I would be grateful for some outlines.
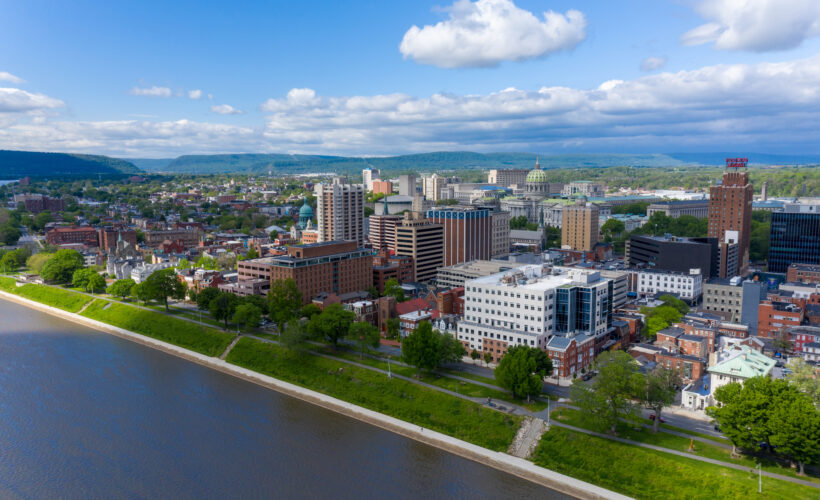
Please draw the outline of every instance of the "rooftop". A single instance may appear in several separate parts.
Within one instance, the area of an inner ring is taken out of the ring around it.
[[[508,271],[493,274],[468,281],[467,285],[473,284],[478,285],[493,285],[501,287],[519,288],[530,291],[545,291],[576,283],[595,283],[601,280],[598,272],[578,269],[559,269],[541,265],[525,265]]]
[[[765,376],[770,373],[776,362],[772,359],[747,346],[743,345],[727,352],[723,359],[713,366],[708,368],[708,372],[723,375],[746,379],[758,376]]]

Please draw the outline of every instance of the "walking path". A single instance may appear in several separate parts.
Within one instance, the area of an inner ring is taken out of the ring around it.
[[[219,359],[224,360],[225,360],[227,356],[232,349],[242,337],[241,335],[237,335],[227,347],[223,353],[219,356]]]

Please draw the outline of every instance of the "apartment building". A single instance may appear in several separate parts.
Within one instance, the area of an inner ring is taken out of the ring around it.
[[[414,268],[413,273],[417,282],[426,282],[435,278],[438,268],[443,265],[444,245],[444,239],[443,226],[430,221],[417,212],[407,212],[396,227],[396,254],[412,257]]]
[[[599,210],[597,206],[591,203],[578,202],[576,205],[568,205],[563,208],[562,223],[562,247],[568,247],[573,250],[578,250],[591,251],[599,239]]]
[[[703,277],[699,269],[692,269],[689,274],[683,273],[667,271],[660,271],[640,270],[636,272],[637,275],[635,283],[636,291],[640,294],[673,294],[686,301],[692,304],[696,303],[702,295]]]
[[[525,185],[527,176],[530,170],[526,169],[491,169],[488,174],[488,184],[491,184],[503,187],[508,187],[512,185],[523,186]]]
[[[364,228],[364,186],[360,184],[343,184],[340,178],[335,178],[331,184],[317,184],[314,188],[314,193],[317,199],[317,225],[319,242],[338,241],[354,241],[361,246],[366,240]]]

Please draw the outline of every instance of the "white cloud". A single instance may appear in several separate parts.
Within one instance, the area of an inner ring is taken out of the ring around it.
[[[446,68],[495,66],[504,61],[512,60],[516,61],[545,56],[558,51],[572,49],[585,39],[587,22],[584,14],[576,10],[570,10],[563,14],[552,11],[543,12],[543,22],[530,12],[519,8],[510,0],[478,0],[474,3],[467,0],[458,0],[448,8],[449,19],[433,25],[425,25],[422,29],[415,25],[405,33],[399,48],[405,58],[411,58],[420,63]]]
[[[241,110],[233,107],[227,104],[223,104],[219,105],[214,105],[210,107],[211,111],[215,113],[226,115],[232,115],[241,114],[245,113]]]
[[[660,69],[665,65],[667,61],[667,56],[661,57],[648,57],[642,60],[640,67],[641,71],[648,72],[654,71]]]
[[[199,89],[194,89],[196,90],[189,90],[188,93],[188,97],[193,100],[198,100],[202,98],[203,96],[203,91]]]
[[[0,114],[7,113],[25,113],[62,107],[64,103],[57,99],[52,98],[43,94],[28,92],[20,89],[12,88],[0,88]]]
[[[4,81],[9,82],[15,84],[21,84],[26,82],[24,80],[8,72],[0,71],[0,81]]]
[[[172,92],[169,88],[165,87],[153,86],[149,88],[141,88],[135,86],[128,92],[132,95],[138,96],[159,97],[167,98],[172,96]]]
[[[696,45],[708,43],[714,43],[715,48],[726,50],[744,50],[758,52],[792,49],[800,45],[805,39],[820,35],[820,1],[816,0],[703,0],[694,9],[708,22],[691,30],[682,36],[681,41],[686,45]]]

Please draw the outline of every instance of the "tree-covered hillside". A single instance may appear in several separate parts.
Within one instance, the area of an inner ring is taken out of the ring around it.
[[[136,166],[125,160],[103,156],[60,153],[52,153],[0,150],[0,179],[14,179],[26,176],[41,177],[45,176],[49,177],[81,175],[108,175],[137,174],[142,172]]]

